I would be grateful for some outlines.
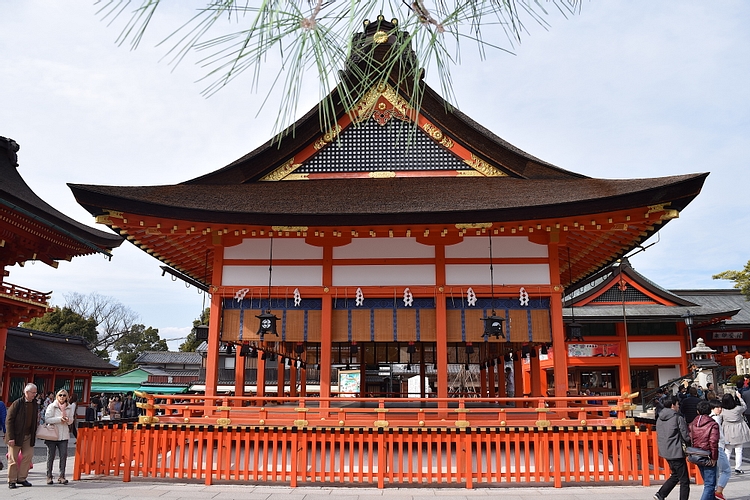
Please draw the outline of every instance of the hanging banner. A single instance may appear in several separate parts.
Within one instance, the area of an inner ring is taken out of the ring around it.
[[[614,357],[620,355],[620,344],[568,344],[568,357]]]

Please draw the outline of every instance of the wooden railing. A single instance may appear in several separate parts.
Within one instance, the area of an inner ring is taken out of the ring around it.
[[[637,395],[627,395],[593,404],[581,397],[537,398],[398,398],[316,397],[251,397],[188,395],[156,395],[136,391],[142,413],[139,423],[155,423],[232,425],[317,427],[432,428],[442,427],[521,426],[540,428],[577,425],[592,426],[632,426],[635,420],[627,415],[635,409],[630,400]]]
[[[100,422],[95,424],[82,423],[79,429],[73,478],[79,481],[86,474],[120,476],[126,482],[135,477],[201,481],[208,485],[218,481],[284,484],[293,487],[308,484],[391,486],[412,485],[483,487],[505,484],[561,487],[570,483],[639,483],[645,486],[668,478],[669,472],[666,461],[658,457],[656,435],[652,426],[630,427],[587,427],[581,426],[536,428],[522,427],[410,428],[221,426],[192,424],[146,424],[131,422]],[[696,467],[690,466],[691,475],[700,480]]]
[[[51,296],[51,292],[45,293],[23,287],[6,282],[2,282],[0,285],[0,295],[4,295],[15,299],[47,306]]]

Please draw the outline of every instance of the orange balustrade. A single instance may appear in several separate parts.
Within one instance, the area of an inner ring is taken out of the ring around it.
[[[133,476],[201,481],[208,485],[216,481],[287,484],[293,486],[316,483],[386,487],[413,484],[479,486],[502,484],[562,485],[571,483],[634,482],[647,486],[670,475],[666,461],[658,457],[655,433],[651,425],[635,426],[623,414],[630,408],[622,399],[615,408],[576,407],[566,398],[529,408],[524,399],[508,400],[517,406],[498,408],[473,407],[474,400],[444,401],[446,408],[420,407],[426,402],[417,400],[417,407],[384,407],[388,400],[370,401],[372,408],[355,398],[345,406],[317,409],[310,399],[287,406],[244,406],[242,398],[218,398],[211,414],[204,417],[193,412],[205,407],[202,401],[155,403],[166,396],[149,397],[141,406],[151,415],[142,415],[140,423],[112,421],[80,424],[74,472],[76,481],[86,474],[120,476],[128,482]],[[580,424],[604,409],[617,412],[619,418],[610,418],[606,425]],[[474,421],[492,420],[490,425],[474,425]],[[235,424],[235,420],[255,420],[251,423]],[[699,479],[696,468],[691,466],[691,475]],[[268,423],[286,421],[282,426]]]

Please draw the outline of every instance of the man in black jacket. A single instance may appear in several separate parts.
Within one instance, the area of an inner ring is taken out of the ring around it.
[[[669,477],[654,496],[654,500],[664,500],[678,483],[680,484],[679,500],[688,500],[690,483],[687,466],[683,449],[683,443],[690,444],[690,438],[687,425],[684,417],[680,412],[680,404],[677,396],[671,396],[668,400],[669,405],[661,411],[657,420],[656,427],[659,456],[667,460],[671,473]]]
[[[5,435],[5,441],[8,446],[8,480],[9,488],[14,489],[19,485],[28,487],[33,485],[26,479],[33,459],[36,430],[38,423],[38,405],[35,398],[37,393],[36,385],[29,383],[24,387],[24,396],[13,402],[8,411],[6,421],[7,431]],[[18,463],[18,454],[22,452],[22,460]]]
[[[701,400],[698,396],[697,388],[691,385],[688,389],[688,395],[680,403],[681,412],[685,418],[686,423],[689,424],[697,417],[697,405]]]

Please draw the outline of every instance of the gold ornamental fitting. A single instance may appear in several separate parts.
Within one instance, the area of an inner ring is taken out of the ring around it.
[[[384,43],[388,41],[388,35],[386,32],[382,31],[377,31],[373,36],[373,41],[377,44],[379,44]]]

